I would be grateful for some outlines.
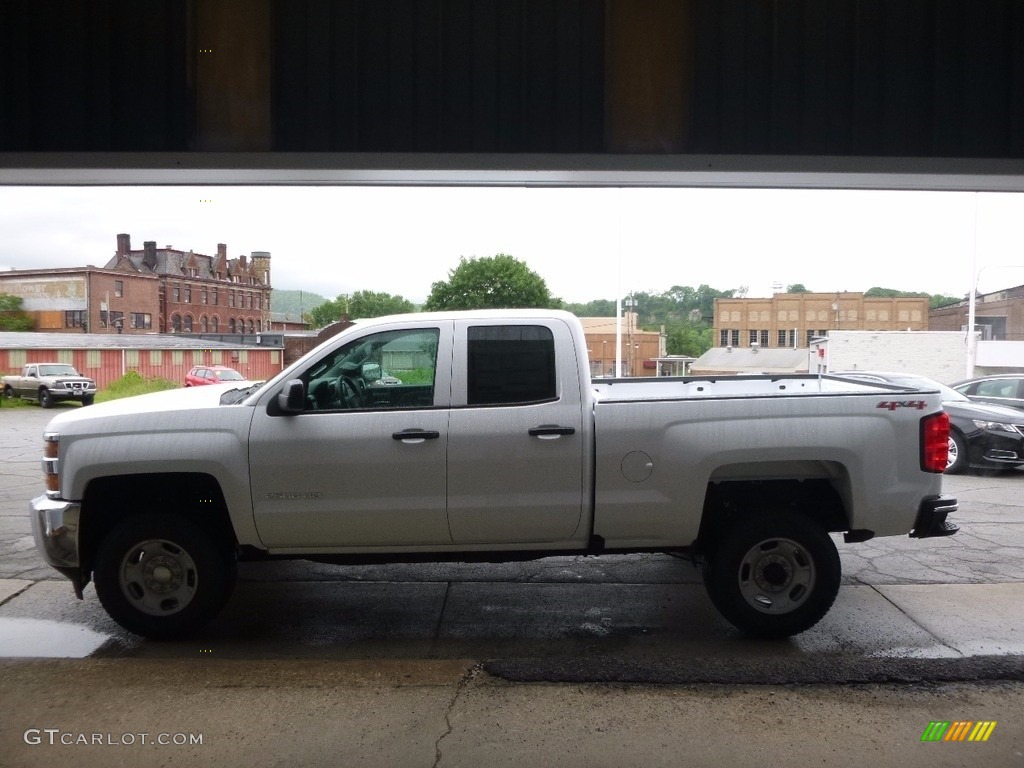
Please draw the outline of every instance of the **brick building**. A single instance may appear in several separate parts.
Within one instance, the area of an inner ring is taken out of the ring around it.
[[[975,325],[983,340],[1002,341],[1024,341],[1024,285],[984,294],[977,294],[975,301]],[[933,330],[964,331],[968,326],[969,303],[967,297],[959,303],[937,308],[930,312],[930,325]]]
[[[14,270],[0,274],[0,293],[18,296],[23,300],[23,310],[33,318],[35,331],[74,333],[145,334],[174,332],[251,335],[271,329],[270,253],[259,252],[229,260],[226,244],[218,244],[216,257],[167,247],[157,249],[155,241],[146,242],[142,250],[132,250],[129,234],[118,234],[116,255],[102,269],[94,266],[31,270]]]
[[[68,268],[29,270],[14,270],[0,274],[0,292],[22,298],[22,309],[33,319],[34,331],[56,333],[152,333],[158,326],[160,315],[160,282],[157,276],[122,272],[89,266],[82,268]]]
[[[867,297],[861,292],[834,292],[830,293],[778,293],[769,298],[738,298],[716,299],[714,313],[714,341],[718,347],[807,348],[812,338],[826,335],[831,330],[893,331],[929,330],[929,297],[897,298]]]
[[[270,329],[270,254],[266,252],[253,252],[250,259],[243,255],[235,259],[228,259],[226,244],[218,244],[216,256],[185,252],[171,247],[157,248],[155,241],[146,241],[142,250],[132,250],[129,234],[118,234],[117,251],[105,268],[126,274],[152,275],[159,278],[159,327],[153,330],[164,332],[255,334]],[[115,311],[112,303],[108,311]]]

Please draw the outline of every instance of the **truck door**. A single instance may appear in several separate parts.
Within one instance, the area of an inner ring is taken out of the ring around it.
[[[256,412],[250,437],[251,484],[255,521],[262,542],[271,549],[342,549],[350,547],[450,544],[445,498],[452,335],[452,322],[406,323],[358,337],[312,362],[300,377],[306,385],[306,407],[302,413],[275,413],[276,393]]]
[[[568,541],[577,531],[582,513],[584,438],[581,391],[571,332],[563,321],[542,319],[521,324],[466,320],[456,322],[452,409],[449,426],[448,467],[448,518],[454,542],[462,544],[545,543]]]

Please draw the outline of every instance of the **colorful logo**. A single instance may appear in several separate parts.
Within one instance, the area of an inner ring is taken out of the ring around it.
[[[996,721],[933,721],[928,724],[921,737],[921,742],[961,742],[965,741],[978,742],[988,741],[997,723]]]

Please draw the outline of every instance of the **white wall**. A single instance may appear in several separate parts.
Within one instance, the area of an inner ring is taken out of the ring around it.
[[[813,346],[810,350],[811,371],[816,372],[823,367],[829,371],[867,370],[902,372],[925,376],[946,384],[965,379],[967,352],[965,333],[961,332],[920,331],[916,332],[829,331],[824,358],[819,356]]]
[[[1024,341],[979,341],[976,366],[995,373],[1006,373],[1024,370]]]

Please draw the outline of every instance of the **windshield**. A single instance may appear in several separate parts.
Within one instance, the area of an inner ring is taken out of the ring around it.
[[[39,365],[39,372],[40,376],[77,376],[79,375],[73,366],[64,364]]]
[[[224,370],[219,370],[215,372],[220,381],[244,381],[245,379],[240,373],[232,369],[228,369]]]

